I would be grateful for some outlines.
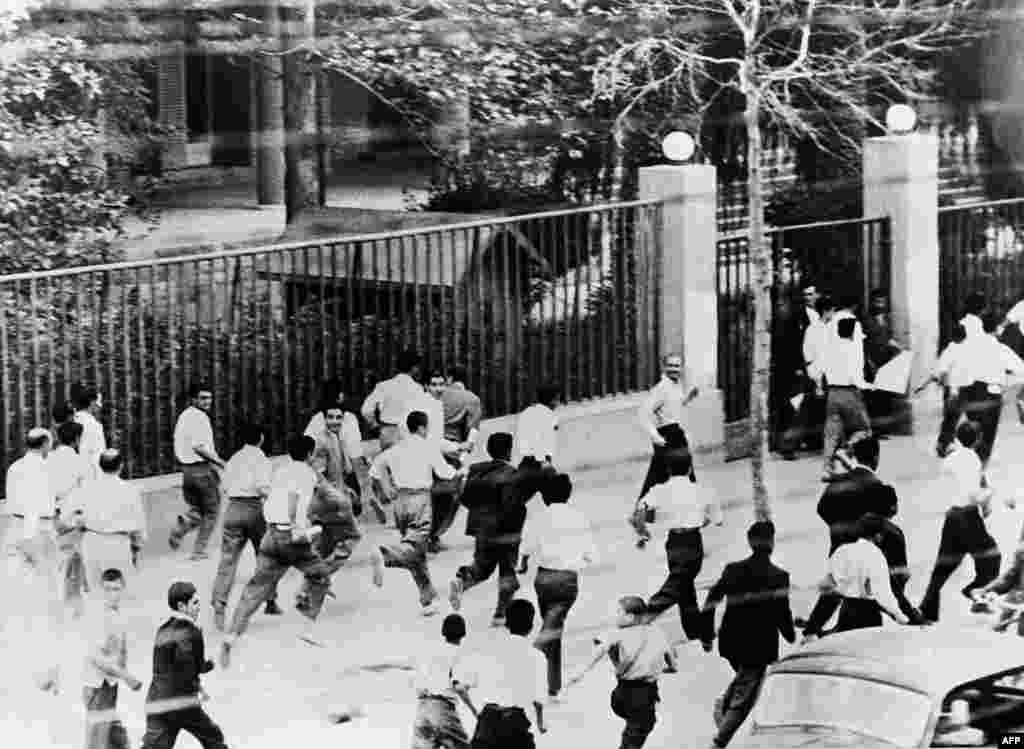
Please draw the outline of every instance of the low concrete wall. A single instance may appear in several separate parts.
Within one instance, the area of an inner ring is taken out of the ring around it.
[[[566,405],[559,409],[558,466],[569,472],[581,472],[588,469],[646,459],[650,454],[650,441],[639,419],[639,409],[645,394],[640,393]],[[176,473],[133,480],[142,492],[147,516],[149,538],[143,553],[152,559],[169,553],[167,538],[179,515],[186,510],[181,493],[181,473]],[[688,407],[686,428],[694,449],[704,463],[719,460],[722,444],[722,411],[720,394],[712,392],[701,396]],[[471,461],[484,460],[487,436],[498,431],[515,432],[515,415],[485,420],[481,426],[481,438]],[[368,457],[378,453],[378,443],[374,440],[363,444]],[[216,554],[219,542],[219,528],[209,550]],[[369,526],[374,522],[365,513],[362,520]],[[190,535],[184,547],[189,550],[194,539]],[[283,460],[283,456],[274,456],[273,461]],[[359,478],[367,485],[364,475]]]

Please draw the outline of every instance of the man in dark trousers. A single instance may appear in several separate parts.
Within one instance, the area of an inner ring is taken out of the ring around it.
[[[206,659],[203,635],[197,624],[201,603],[195,586],[188,582],[178,581],[171,585],[168,592],[168,604],[172,612],[171,618],[159,628],[156,635],[153,656],[153,678],[146,698],[147,726],[142,742],[143,749],[170,749],[174,746],[179,732],[183,730],[193,735],[203,749],[226,749],[223,733],[204,710],[201,703],[207,697],[200,684],[200,675],[210,672],[214,667],[213,661]]]
[[[796,421],[797,414],[790,401],[794,395],[806,393],[807,376],[803,348],[806,332],[811,325],[820,324],[820,315],[816,307],[819,298],[817,288],[813,283],[804,283],[801,292],[801,300],[783,304],[782,313],[773,329],[779,353],[777,360],[773,357],[771,390],[774,416],[773,429],[774,446],[785,459],[795,459],[800,439],[790,440],[797,433],[790,430]]]
[[[472,564],[460,567],[449,588],[449,601],[454,611],[460,610],[462,594],[472,587],[490,578],[497,568],[499,576],[498,600],[492,621],[493,626],[502,626],[505,621],[505,609],[520,586],[515,572],[523,526],[527,515],[521,485],[521,473],[511,465],[512,435],[503,431],[490,435],[487,444],[487,450],[491,460],[471,465],[460,502],[469,510],[466,534],[475,538],[474,554]]]
[[[718,730],[713,747],[726,747],[751,710],[768,666],[779,658],[779,634],[791,644],[796,639],[789,599],[790,578],[788,573],[771,562],[775,539],[775,528],[771,522],[754,522],[746,534],[753,554],[746,559],[726,565],[722,575],[709,592],[702,613],[705,620],[702,642],[705,650],[710,653],[715,635],[714,626],[715,609],[725,599],[726,608],[719,631],[719,651],[737,674],[716,705],[715,720]]]

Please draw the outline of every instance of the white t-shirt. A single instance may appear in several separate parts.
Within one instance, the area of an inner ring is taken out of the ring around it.
[[[295,529],[304,529],[309,527],[307,516],[309,506],[318,480],[315,472],[309,464],[289,459],[287,463],[277,468],[273,474],[269,494],[264,507],[264,515],[267,523],[287,525],[292,523],[289,513],[289,496],[296,492],[299,496],[294,525]]]
[[[204,462],[203,458],[195,452],[194,447],[201,447],[215,454],[212,426],[208,415],[198,407],[190,406],[179,415],[175,428],[173,441],[175,457],[180,464],[195,464]]]

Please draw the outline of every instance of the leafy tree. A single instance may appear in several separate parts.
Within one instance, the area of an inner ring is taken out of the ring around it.
[[[116,258],[111,242],[121,234],[127,213],[144,203],[145,188],[114,183],[108,175],[116,170],[129,171],[147,146],[159,135],[149,121],[145,91],[139,70],[118,60],[103,64],[88,59],[86,45],[79,39],[33,30],[25,15],[16,16],[9,12],[0,17],[0,241],[0,272],[6,273],[102,262]]]
[[[767,407],[771,337],[771,296],[774,283],[771,250],[765,239],[765,208],[762,179],[761,130],[767,123],[826,148],[831,133],[852,146],[857,142],[847,125],[852,121],[884,132],[883,114],[886,103],[919,99],[934,86],[937,54],[974,38],[980,29],[971,0],[870,0],[866,2],[837,0],[679,0],[622,0],[615,11],[645,25],[647,33],[621,45],[601,62],[594,76],[595,95],[618,106],[618,121],[626,120],[652,97],[677,96],[689,102],[694,112],[705,115],[719,99],[731,99],[742,107],[746,138],[750,220],[749,239],[755,267],[755,342],[751,396],[752,483],[755,517],[769,519],[771,511],[763,474],[763,462],[767,447]]]

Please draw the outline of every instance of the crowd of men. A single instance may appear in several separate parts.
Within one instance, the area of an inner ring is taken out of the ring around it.
[[[866,338],[849,299],[837,310],[823,302],[819,319],[809,313],[818,300],[808,292],[802,373],[824,397],[825,490],[817,510],[830,532],[829,569],[820,598],[804,623],[790,613],[788,573],[771,562],[776,528],[767,521],[749,527],[750,557],[728,565],[701,605],[694,585],[704,562],[703,529],[724,522],[719,501],[695,472],[685,428],[685,408],[701,391],[687,383],[681,356],[664,356],[662,375],[641,408],[654,453],[630,520],[640,549],[661,532],[667,556],[666,582],[649,597],[621,598],[615,632],[596,638],[593,661],[565,679],[561,633],[580,592],[580,575],[600,555],[586,516],[571,503],[573,480],[557,467],[559,387],[542,385],[533,404],[519,414],[515,433],[495,432],[486,441],[487,460],[469,464],[480,434],[481,404],[461,371],[423,373],[415,351],[399,355],[396,376],[378,383],[359,408],[351,405],[338,381],[327,382],[306,430],[288,438],[286,458],[275,466],[264,451],[265,427],[248,423],[241,431],[242,446],[225,461],[216,446],[211,420],[212,391],[194,384],[172,434],[186,508],[165,540],[174,551],[195,531],[190,560],[204,560],[219,516],[223,515],[220,557],[209,598],[220,641],[219,666],[226,669],[245,655],[239,646],[254,614],[280,615],[277,585],[290,568],[303,577],[294,607],[304,616],[303,641],[322,646],[316,624],[335,577],[362,541],[363,499],[379,520],[393,519],[396,541],[370,549],[373,585],[384,586],[387,569],[406,569],[416,584],[422,616],[438,614],[442,598],[431,575],[429,555],[439,553],[460,506],[468,508],[466,534],[474,538],[473,554],[448,583],[441,642],[416,663],[418,708],[412,734],[414,749],[528,749],[546,729],[544,708],[607,656],[616,672],[611,708],[624,722],[621,749],[642,747],[655,725],[659,677],[678,668],[676,653],[653,620],[676,605],[685,637],[710,651],[716,638],[736,677],[716,704],[714,747],[726,746],[751,709],[767,667],[778,658],[780,636],[792,643],[801,624],[805,639],[821,636],[837,612],[836,631],[881,625],[884,616],[909,625],[938,621],[939,591],[966,555],[973,557],[977,578],[963,590],[974,611],[988,610],[987,598],[1021,588],[1020,560],[1000,578],[1000,554],[988,528],[992,494],[985,475],[1008,374],[1024,375],[1024,363],[998,341],[982,300],[970,298],[959,339],[943,355],[933,377],[950,389],[939,447],[952,498],[927,592],[918,607],[906,600],[907,554],[895,490],[876,475],[881,453],[864,398],[866,342],[887,337],[886,331]],[[128,644],[119,601],[130,584],[147,532],[139,491],[119,476],[124,456],[107,445],[99,420],[102,398],[96,388],[77,386],[72,393],[74,409],[56,408],[54,429],[34,428],[26,436],[26,454],[7,469],[8,547],[24,573],[61,606],[55,627],[71,630],[83,618],[89,596],[103,600],[99,626],[87,629],[86,675],[87,749],[129,746],[116,711],[118,683],[140,690],[141,682],[126,669]],[[144,749],[171,748],[181,730],[191,733],[207,749],[226,747],[224,734],[205,711],[200,676],[213,669],[198,622],[202,598],[192,581],[174,581],[167,594],[171,617],[156,633]],[[493,625],[510,633],[488,652],[468,659],[459,647],[467,631],[460,612],[464,596],[498,573]],[[228,617],[240,556],[247,545],[256,554],[256,568]],[[515,594],[532,561],[541,626],[534,641],[535,606]],[[363,424],[377,432],[381,450],[371,462],[363,452]],[[458,701],[477,717],[472,739],[459,720]],[[45,690],[59,687],[60,672],[50,667],[40,681]],[[791,435],[810,424],[810,407],[798,411]],[[726,610],[716,634],[716,611],[724,602]]]

